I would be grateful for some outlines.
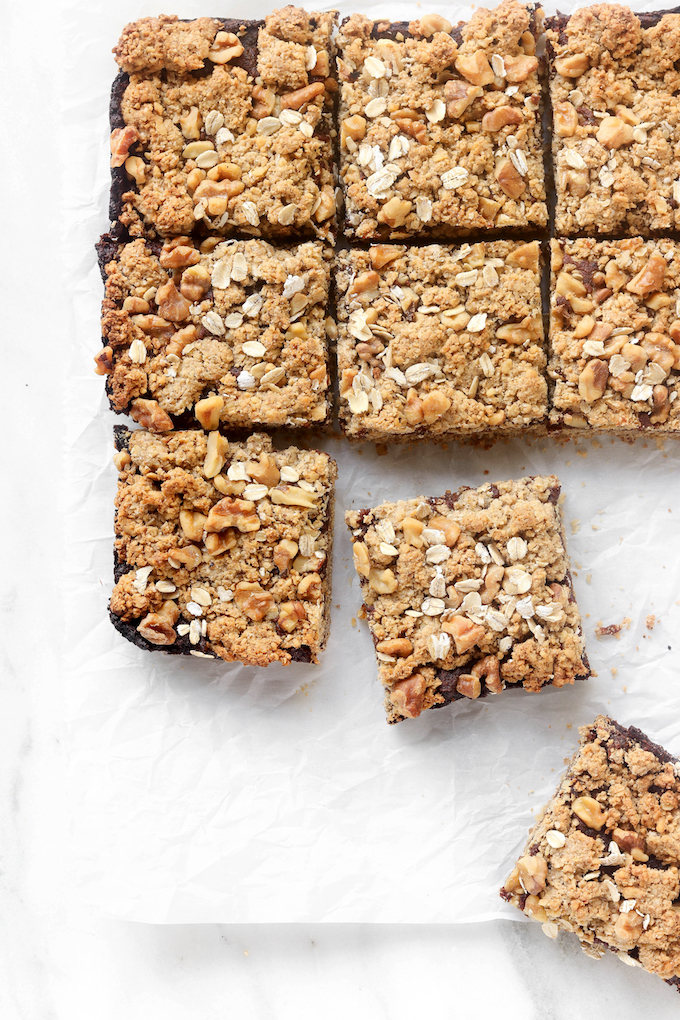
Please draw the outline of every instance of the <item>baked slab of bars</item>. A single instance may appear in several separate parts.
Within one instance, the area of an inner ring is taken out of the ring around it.
[[[340,382],[340,415],[344,430],[350,439],[400,442],[449,437],[480,439],[536,432],[547,417],[547,387],[540,290],[540,244],[497,241],[452,247],[437,245],[411,248],[382,244],[367,250],[340,251],[337,261],[338,358]]]
[[[680,767],[676,759],[635,727],[625,728],[606,716],[598,716],[592,725],[580,728],[581,746],[572,759],[556,793],[532,829],[523,854],[501,892],[501,896],[541,923],[547,936],[556,937],[561,929],[577,935],[586,954],[598,959],[609,948],[630,966],[640,966],[680,989],[680,913],[677,906],[680,893]]]
[[[537,691],[549,684],[560,687],[591,675],[569,570],[559,507],[560,484],[555,476],[538,476],[459,490],[439,497],[411,499],[345,514],[352,535],[354,560],[361,583],[365,613],[375,643],[388,720],[391,724],[465,697],[473,699],[499,693],[509,685],[522,685],[526,691]]]
[[[214,429],[221,423],[233,427],[309,426],[323,424],[329,411],[325,315],[328,299],[331,251],[323,242],[307,242],[291,248],[276,248],[261,240],[227,241],[212,237],[198,246],[186,236],[164,242],[139,239],[121,244],[106,234],[97,247],[106,290],[102,316],[103,348],[95,359],[98,373],[107,375],[107,390],[113,410],[127,413],[153,431],[169,431],[182,415],[193,412],[203,428]]]
[[[541,100],[535,38],[542,28],[540,9],[505,0],[494,11],[476,10],[468,23],[454,27],[439,15],[428,15],[409,23],[374,22],[356,13],[340,24],[339,38],[341,178],[345,200],[345,233],[354,238],[458,237],[474,231],[545,226],[547,219],[540,113]]]
[[[560,234],[651,234],[680,228],[680,72],[676,63],[680,58],[680,13],[634,13],[624,6],[600,4],[575,12],[571,17],[559,15],[546,21],[551,67],[550,87],[554,118],[553,149],[557,198],[556,231]]]
[[[111,105],[111,141],[113,174],[110,219],[120,219],[134,236],[167,236],[188,234],[198,227],[206,232],[241,233],[272,238],[333,235],[335,208],[335,185],[331,118],[336,85],[330,76],[335,13],[309,13],[289,5],[259,22],[203,18],[183,23],[174,16],[143,19],[126,27],[114,52],[121,70],[113,86]]]
[[[574,240],[552,241],[552,272],[549,377],[555,382],[551,400],[551,424],[568,427],[575,432],[606,431],[626,437],[651,431],[663,435],[680,435],[680,306],[680,246],[673,241],[632,239],[616,241]]]
[[[213,657],[258,666],[296,661],[315,662],[326,642],[329,625],[333,487],[336,465],[325,453],[290,448],[274,452],[269,437],[256,433],[243,442],[230,442],[218,432],[184,431],[160,435],[117,427],[115,461],[120,474],[115,517],[115,585],[110,604],[111,620],[122,635],[143,649]]]

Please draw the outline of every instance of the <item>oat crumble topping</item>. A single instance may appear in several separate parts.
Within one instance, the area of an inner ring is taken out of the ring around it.
[[[156,432],[172,428],[176,418],[188,411],[207,430],[221,424],[237,427],[309,426],[323,424],[329,411],[326,328],[331,252],[322,242],[307,242],[285,250],[260,240],[234,242],[212,237],[199,244],[187,236],[160,243],[138,239],[122,245],[105,236],[99,247],[106,288],[102,319],[104,347],[95,359],[98,372],[107,374],[107,388],[113,410],[125,412]]]
[[[146,18],[127,26],[114,53],[122,72],[113,88],[111,149],[114,185],[111,218],[120,220],[132,236],[165,237],[190,234],[194,229],[277,238],[298,235],[332,237],[335,218],[335,188],[331,117],[337,85],[332,75],[334,12],[310,14],[291,5],[273,13],[262,22],[223,21],[206,18],[181,23],[176,17]]]
[[[146,649],[158,648],[173,653],[206,655],[257,666],[296,661],[315,662],[327,639],[330,609],[331,526],[335,463],[324,453],[291,448],[275,452],[268,436],[256,433],[243,442],[229,441],[218,432],[182,431],[162,435],[118,428],[116,463],[119,473],[115,526],[116,582],[110,602],[111,620],[127,639]]]
[[[541,97],[535,41],[540,30],[540,10],[505,0],[493,11],[481,9],[456,28],[439,15],[427,15],[407,25],[372,21],[363,15],[353,14],[340,25],[339,40],[341,178],[345,201],[345,232],[355,238],[453,237],[496,228],[543,227],[547,223],[540,119]]]
[[[590,675],[568,564],[558,503],[560,487],[555,476],[540,476],[464,489],[442,496],[381,504],[371,509],[347,512],[345,519],[352,534],[354,562],[361,583],[365,611],[376,648],[379,676],[385,690],[385,705],[389,723],[419,716],[422,711],[465,697],[476,699],[517,684],[534,693],[549,683],[559,688]]]
[[[542,924],[545,934],[554,939],[562,930],[577,934],[584,952],[597,959],[609,948],[626,964],[642,967],[680,989],[680,914],[676,906],[680,892],[680,785],[678,761],[634,727],[627,729],[605,716],[598,716],[592,725],[580,728],[581,742],[557,790],[530,833],[523,854],[502,889],[501,896]]]
[[[560,16],[547,20],[549,51],[551,55],[551,94],[554,121],[553,150],[557,195],[556,228],[558,234],[648,234],[653,231],[677,230],[680,225],[680,161],[677,154],[680,141],[680,72],[676,66],[680,56],[680,13],[635,14],[626,6],[599,4],[577,11],[570,17]]]
[[[553,380],[551,422],[574,429],[633,435],[650,427],[662,434],[680,434],[680,246],[672,241],[635,238],[618,241],[572,240],[552,241],[552,269],[549,377]]]
[[[412,248],[386,244],[340,252],[337,259],[338,362],[340,381],[340,417],[347,436],[352,439],[400,442],[446,436],[478,438],[535,432],[548,415],[540,289],[540,244],[499,241],[458,247],[435,245]]]

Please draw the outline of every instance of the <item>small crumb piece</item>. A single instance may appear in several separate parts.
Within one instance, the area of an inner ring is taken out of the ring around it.
[[[614,624],[603,626],[598,621],[598,625],[595,630],[595,635],[599,638],[607,636],[614,636],[619,639],[621,631],[629,628],[631,622],[630,618],[626,617],[618,624]]]
[[[574,519],[570,522],[571,524],[571,531],[572,535],[577,534],[580,529],[580,519]]]
[[[646,617],[645,624],[646,628],[650,631],[654,628],[656,622],[656,618],[654,614],[651,614]]]

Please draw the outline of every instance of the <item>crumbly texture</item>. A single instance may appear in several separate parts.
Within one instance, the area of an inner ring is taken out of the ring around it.
[[[375,644],[388,721],[394,723],[464,697],[475,699],[517,685],[532,693],[549,684],[560,687],[591,675],[584,649],[581,621],[571,582],[558,501],[561,487],[556,476],[538,476],[459,490],[439,497],[413,499],[346,513],[346,522],[352,533],[354,561],[361,582],[365,612]]]
[[[407,25],[376,22],[356,13],[341,24],[339,38],[341,180],[345,201],[345,232],[353,238],[461,237],[471,232],[505,228],[544,227],[547,221],[540,114],[542,103],[535,35],[540,31],[540,12],[513,0],[505,0],[493,11],[478,9],[467,23],[453,27],[440,16],[426,16]]]
[[[633,727],[627,729],[605,716],[598,716],[592,725],[581,728],[581,744],[555,794],[530,833],[523,855],[502,889],[501,896],[542,924],[546,935],[555,938],[561,930],[576,933],[586,954],[598,959],[609,948],[625,963],[644,968],[680,989],[680,913],[676,904],[680,893],[680,767],[675,758]]]
[[[109,608],[113,623],[126,638],[146,649],[220,658],[257,666],[296,661],[315,662],[327,639],[330,609],[331,533],[334,463],[325,453],[292,448],[274,452],[269,437],[256,433],[243,442],[230,442],[218,432],[183,431],[162,435],[118,428],[116,464],[120,473],[115,524],[115,584]]]
[[[111,219],[119,218],[133,236],[175,236],[197,229],[277,238],[292,236],[332,236],[335,219],[335,178],[331,118],[337,86],[332,76],[334,12],[311,14],[289,5],[260,22],[205,19],[182,23],[175,17],[146,18],[127,26],[114,54],[122,71],[113,88],[111,109],[113,185]]]
[[[325,317],[328,299],[331,251],[321,242],[307,242],[287,250],[259,240],[233,242],[212,237],[197,247],[192,239],[183,236],[163,244],[142,239],[118,245],[108,235],[98,245],[106,287],[102,318],[103,350],[95,359],[98,372],[107,374],[107,389],[113,410],[126,412],[158,432],[172,428],[179,416],[192,412],[201,426],[214,428],[219,423],[234,427],[312,426],[325,422],[329,408]]]
[[[680,246],[671,241],[634,239],[598,242],[590,239],[552,241],[552,270],[549,375],[555,384],[551,397],[551,423],[576,435],[591,431],[608,432],[626,437],[648,432],[679,436],[680,428]]]
[[[488,442],[491,437],[538,432],[548,414],[540,288],[540,244],[496,241],[454,248],[438,245],[410,248],[387,244],[339,253],[337,261],[338,358],[340,381],[340,418],[347,436],[357,440],[398,441],[452,437]]]
[[[570,17],[560,16],[547,20],[551,73],[550,88],[554,120],[553,149],[557,198],[556,229],[558,234],[643,234],[680,228],[680,69],[680,13],[635,14],[625,6],[599,4],[577,11]]]

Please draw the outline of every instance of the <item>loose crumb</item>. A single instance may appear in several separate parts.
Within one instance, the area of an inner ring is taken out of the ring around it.
[[[654,628],[656,621],[656,616],[653,614],[651,614],[646,617],[645,624],[646,628],[650,631]]]
[[[609,636],[614,636],[619,640],[621,631],[629,629],[630,623],[632,622],[630,618],[626,617],[618,624],[614,624],[603,626],[601,621],[598,621],[598,625],[596,626],[595,633],[598,638]]]
[[[571,524],[571,531],[572,535],[577,534],[580,529],[580,519],[574,519],[570,522]]]

